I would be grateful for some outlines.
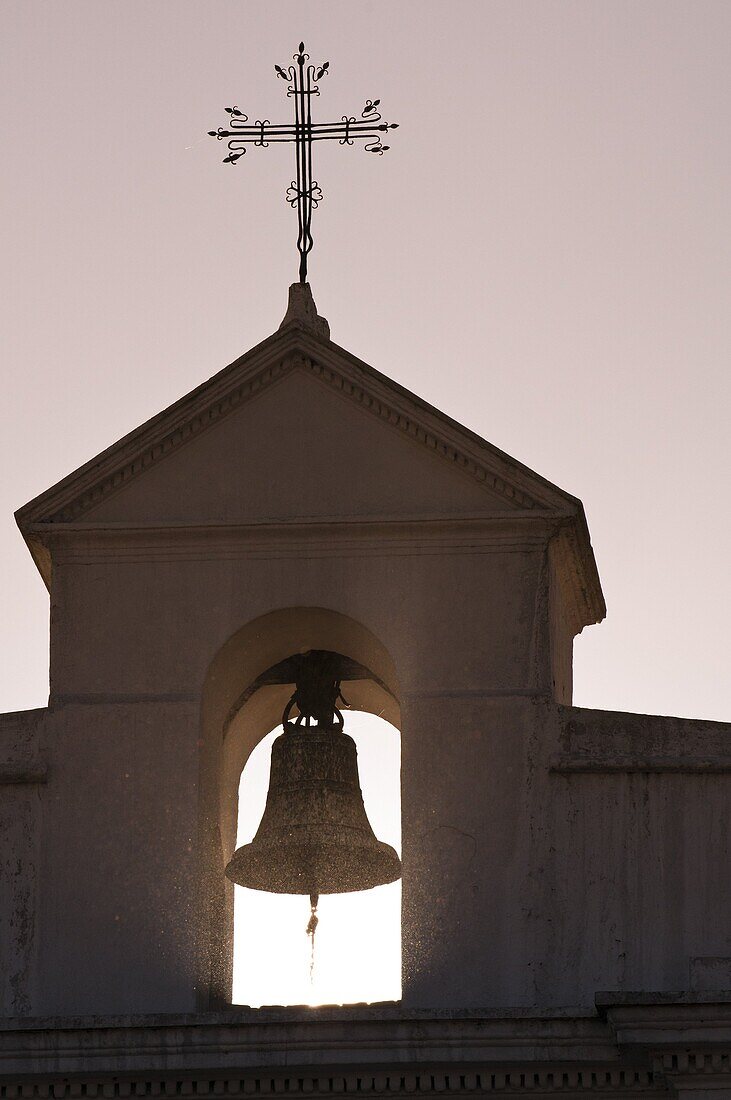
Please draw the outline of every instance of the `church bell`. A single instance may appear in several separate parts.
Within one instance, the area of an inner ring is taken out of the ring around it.
[[[359,782],[356,744],[343,730],[343,717],[337,707],[341,694],[336,655],[314,650],[298,659],[296,687],[282,718],[283,732],[273,743],[269,787],[264,814],[253,841],[237,849],[227,867],[226,875],[238,885],[274,893],[305,894],[316,900],[317,895],[365,890],[400,878],[401,863],[393,847],[376,839],[366,814]],[[296,720],[289,720],[295,706],[298,712]]]

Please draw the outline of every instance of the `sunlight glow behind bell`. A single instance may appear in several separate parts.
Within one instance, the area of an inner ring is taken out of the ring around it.
[[[399,881],[363,892],[321,896],[318,911],[320,921],[315,940],[315,964],[312,984],[310,980],[310,939],[305,933],[310,906],[305,896],[275,894],[235,887],[233,1002],[258,1007],[262,1005],[329,1004],[399,1000],[401,995],[401,885]],[[345,729],[357,744],[359,772],[367,815],[377,836],[400,851],[400,735],[395,728],[375,715],[345,711]],[[282,732],[279,726],[260,742],[247,761],[240,781],[237,847],[252,840],[261,819],[267,794],[272,741]]]

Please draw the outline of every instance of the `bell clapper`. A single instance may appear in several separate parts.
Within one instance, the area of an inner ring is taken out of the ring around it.
[[[319,895],[315,893],[310,895],[310,918],[306,930],[306,934],[310,936],[311,942],[310,973],[310,982],[314,983],[314,962],[315,934],[319,921],[316,913],[319,900]]]

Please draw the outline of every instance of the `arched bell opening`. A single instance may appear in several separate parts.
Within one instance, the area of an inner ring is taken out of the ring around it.
[[[211,663],[204,686],[201,755],[200,820],[204,866],[202,872],[207,903],[202,914],[201,936],[205,948],[201,957],[210,959],[210,971],[200,977],[210,990],[209,1006],[232,1001],[234,926],[234,888],[223,872],[236,850],[240,778],[244,772],[244,799],[248,799],[246,784],[260,766],[253,758],[250,773],[245,773],[247,762],[263,739],[279,730],[282,713],[294,687],[286,663],[315,650],[337,655],[345,670],[343,688],[348,704],[342,711],[360,745],[368,736],[367,725],[371,722],[370,746],[379,740],[372,724],[381,725],[380,741],[385,744],[395,736],[398,748],[390,753],[391,788],[396,791],[398,831],[400,835],[400,755],[398,685],[394,664],[382,643],[363,625],[339,613],[324,608],[291,608],[271,613],[249,623],[228,640]],[[392,905],[396,927],[396,954],[400,949],[400,907]],[[392,999],[400,986],[400,975],[396,975],[383,999]],[[364,716],[365,726],[356,730],[360,711]],[[249,1004],[257,998],[244,996],[240,999]],[[389,768],[382,760],[381,774],[385,775]],[[346,999],[372,999],[366,995]],[[359,944],[361,954],[367,945]]]
[[[310,926],[310,899],[304,894],[275,893],[235,886],[232,1003],[258,1007],[265,1005],[342,1004],[401,1000],[401,888],[400,875],[394,882],[361,891],[320,895],[316,909],[317,923]],[[382,846],[392,845],[400,857],[400,735],[398,729],[372,713],[344,712],[346,734],[356,742],[359,780],[368,822]],[[280,724],[255,747],[242,772],[239,789],[237,850],[247,851],[261,827],[271,780],[272,745],[283,736]]]

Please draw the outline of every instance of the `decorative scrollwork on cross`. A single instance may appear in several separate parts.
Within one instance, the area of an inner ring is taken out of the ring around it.
[[[301,41],[292,63],[287,68],[275,65],[276,75],[287,83],[287,97],[295,100],[294,124],[273,124],[267,119],[250,124],[248,117],[238,106],[226,107],[230,127],[208,131],[210,136],[227,142],[228,153],[222,163],[236,164],[246,152],[247,144],[266,148],[272,143],[294,143],[296,147],[296,178],[287,189],[286,201],[297,210],[299,227],[297,247],[300,256],[299,279],[304,284],[307,280],[307,257],[313,246],[311,227],[312,210],[318,207],[323,195],[317,181],[312,179],[312,146],[315,141],[336,140],[342,145],[351,145],[362,139],[366,151],[380,156],[390,148],[382,142],[382,135],[398,127],[397,123],[384,122],[379,110],[380,100],[367,99],[359,118],[353,115],[343,115],[338,123],[313,123],[311,115],[311,99],[320,94],[319,83],[329,73],[329,61],[317,66],[309,63],[310,57]]]

